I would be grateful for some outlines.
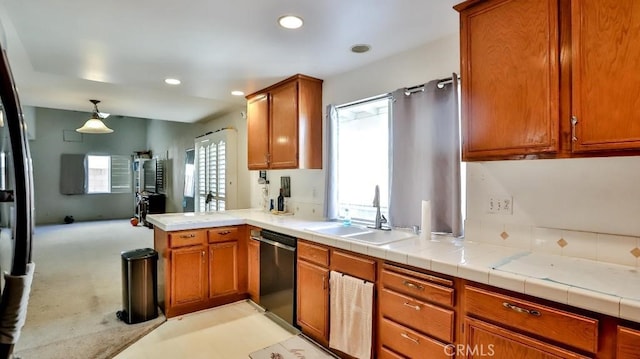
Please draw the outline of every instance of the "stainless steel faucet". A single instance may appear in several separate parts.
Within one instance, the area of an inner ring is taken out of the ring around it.
[[[376,207],[376,214],[375,223],[373,227],[371,228],[378,229],[390,229],[388,228],[383,228],[382,225],[386,223],[387,223],[387,219],[381,214],[380,207],[380,199],[379,186],[377,185],[376,184],[375,191],[373,202],[373,206]]]

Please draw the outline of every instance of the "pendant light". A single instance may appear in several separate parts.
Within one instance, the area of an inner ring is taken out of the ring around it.
[[[107,127],[103,122],[98,109],[97,104],[101,101],[92,99],[91,98],[90,102],[94,104],[94,110],[90,119],[87,120],[84,125],[80,128],[76,129],[76,131],[81,133],[96,134],[102,134],[111,133],[114,131]]]

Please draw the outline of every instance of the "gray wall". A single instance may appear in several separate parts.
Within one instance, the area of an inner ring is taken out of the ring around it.
[[[104,194],[64,195],[60,194],[60,155],[64,153],[84,154],[89,153],[97,154],[130,155],[135,151],[147,150],[147,129],[148,119],[112,116],[104,121],[115,133],[98,135],[82,134],[82,142],[66,142],[63,138],[63,130],[73,131],[84,123],[91,115],[90,113],[42,108],[35,108],[37,138],[29,143],[33,161],[35,208],[35,216],[36,224],[61,223],[66,215],[71,215],[78,221],[123,218],[130,218],[133,214],[133,194]]]

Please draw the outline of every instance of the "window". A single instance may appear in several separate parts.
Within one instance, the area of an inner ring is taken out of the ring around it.
[[[107,155],[86,155],[86,168],[87,188],[86,193],[90,194],[105,193],[131,193],[131,164],[129,156]]]
[[[353,220],[372,222],[375,218],[376,210],[372,205],[375,192],[375,186],[378,185],[380,190],[380,201],[381,213],[388,216],[389,196],[389,150],[390,96],[386,96],[362,101],[356,104],[338,106],[337,146],[338,160],[337,171],[338,187],[338,208],[340,216],[344,215],[346,208]]]
[[[196,211],[202,212],[209,211],[223,211],[226,207],[226,142],[222,140],[216,143],[213,139],[204,139],[196,144],[198,187],[198,194]]]

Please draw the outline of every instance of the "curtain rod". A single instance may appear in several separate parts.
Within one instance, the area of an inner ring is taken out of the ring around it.
[[[423,92],[425,84],[421,84],[423,85],[418,85],[410,87],[405,88],[404,92],[406,96],[408,96],[416,92]],[[437,88],[442,89],[448,84],[454,83],[453,82],[453,77],[450,77],[446,78],[440,79],[438,83],[436,84]],[[460,77],[458,77],[458,80],[460,80]]]
[[[441,89],[444,88],[445,85],[454,83],[453,82],[453,78],[452,77],[448,77],[448,78],[441,79],[437,84],[437,87]],[[460,81],[462,77],[458,77],[458,81]]]

